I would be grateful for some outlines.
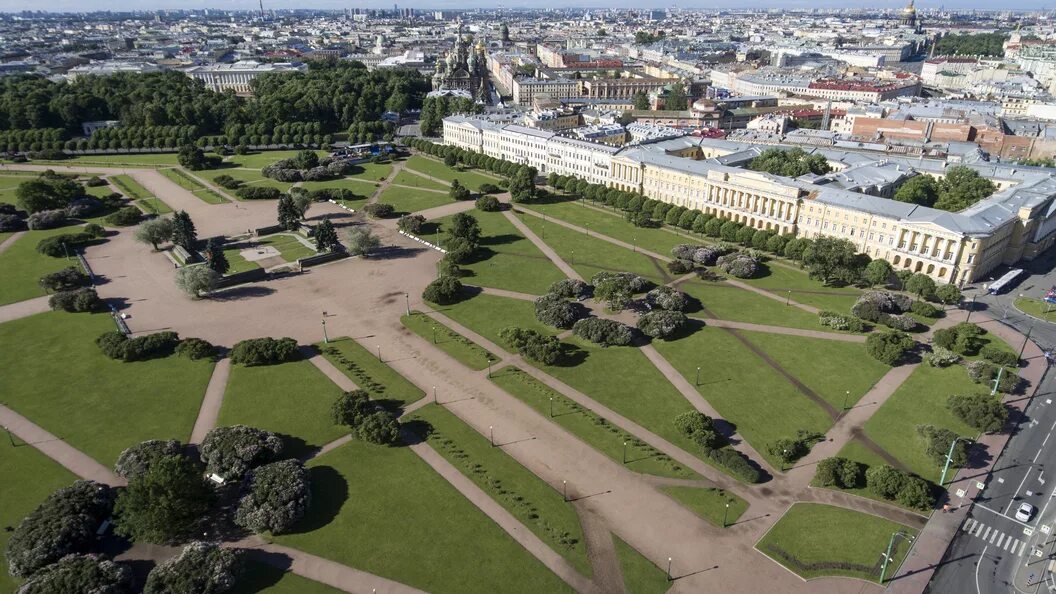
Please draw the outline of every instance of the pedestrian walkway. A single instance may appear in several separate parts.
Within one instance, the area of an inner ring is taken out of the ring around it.
[[[210,380],[191,434],[190,444],[200,444],[208,433],[216,426],[231,369],[231,359],[226,357],[215,364]]]
[[[1027,546],[1027,541],[1019,539],[1021,535],[1008,534],[994,527],[990,526],[969,516],[961,526],[961,530],[974,537],[978,538],[999,550],[1007,552],[1018,557],[1022,557]]]
[[[8,249],[20,238],[26,234],[26,231],[19,231],[13,233],[1,242],[0,243],[0,254],[1,254]]]
[[[556,251],[543,241],[530,229],[511,212],[508,210],[503,212],[504,216],[513,224],[521,234],[530,241],[568,277],[585,282],[585,279],[557,254]]]
[[[43,296],[0,306],[0,323],[11,321],[37,314],[46,312],[51,310],[49,305],[50,295]]]

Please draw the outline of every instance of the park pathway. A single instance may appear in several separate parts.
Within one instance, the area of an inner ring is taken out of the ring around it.
[[[112,486],[124,486],[126,482],[100,463],[6,406],[0,403],[0,426],[26,443],[14,447],[30,446],[35,448],[80,478],[94,481]]]
[[[539,298],[539,296],[510,290],[487,287],[476,287],[472,285],[463,285],[466,287],[479,289],[482,293],[495,296],[533,302]]]
[[[0,323],[11,321],[37,314],[46,312],[51,310],[49,304],[50,296],[46,295],[43,296],[16,302],[0,306]]]
[[[430,208],[419,211],[412,214],[417,214],[422,216],[428,221],[472,210],[476,207],[474,201],[459,201]]]
[[[0,254],[4,253],[7,250],[12,246],[13,246],[16,241],[27,233],[26,231],[18,231],[13,233],[1,242],[0,243]]]
[[[381,195],[392,183],[398,173],[404,169],[405,165],[405,160],[394,160],[392,169],[389,174],[384,180],[380,182],[368,198],[367,203],[376,203]]]
[[[865,343],[867,336],[858,334],[844,334],[832,332],[759,324],[718,319],[687,316],[691,319],[699,320],[708,326],[719,328],[728,328],[732,329],[803,337],[854,343]]]
[[[215,364],[211,377],[190,437],[190,444],[200,444],[210,430],[216,427],[230,373],[232,363],[230,357],[224,357]]]
[[[426,180],[446,186],[450,186],[452,184],[446,180],[432,176],[408,166],[404,166],[404,170],[408,173],[420,177]],[[421,187],[416,189],[422,189]]]
[[[585,281],[581,275],[567,263],[547,244],[543,241],[530,229],[509,210],[503,211],[505,217],[553,263],[569,278]]]

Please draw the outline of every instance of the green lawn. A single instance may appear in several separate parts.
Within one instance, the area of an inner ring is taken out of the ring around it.
[[[842,409],[845,403],[849,409],[891,368],[867,354],[864,343],[854,343],[776,334],[742,331],[742,335],[800,381],[837,409]]]
[[[177,154],[174,149],[172,153],[115,154],[103,155],[78,155],[56,163],[67,163],[80,165],[93,164],[112,166],[124,165],[141,167],[145,166],[178,165]]]
[[[450,186],[449,184],[442,184],[408,170],[402,170],[392,180],[393,184],[409,186],[421,188],[440,190],[447,192]]]
[[[378,202],[392,205],[397,213],[408,214],[454,202],[446,193],[400,187],[396,186],[390,186],[383,191],[378,198]]]
[[[304,578],[285,570],[260,562],[250,561],[235,586],[230,590],[230,594],[338,594],[342,591],[312,580]]]
[[[761,265],[759,278],[741,280],[756,287],[770,291],[784,298],[791,289],[791,300],[825,310],[847,313],[863,292],[853,287],[828,287],[817,281],[810,279],[806,272],[771,263]],[[825,294],[817,294],[813,292],[820,292]]]
[[[406,447],[384,447],[353,441],[311,461],[313,501],[306,518],[298,525],[299,532],[276,537],[277,542],[434,593],[569,592],[569,588]]]
[[[0,203],[14,204],[17,205],[17,198],[16,194],[18,182],[12,182],[8,179],[0,180],[0,184],[4,184],[5,187],[0,188]],[[9,183],[13,183],[13,185],[6,185]]]
[[[434,343],[438,348],[469,368],[479,370],[487,368],[489,360],[498,360],[492,353],[441,323],[420,312],[415,311],[410,315],[405,315],[400,318],[402,324],[410,330],[424,339]]]
[[[393,166],[391,162],[378,164],[367,162],[352,165],[353,169],[346,177],[365,181],[376,182],[385,180],[391,174]]]
[[[589,578],[592,574],[579,518],[574,507],[567,503],[558,489],[543,481],[498,447],[493,447],[488,436],[482,435],[441,406],[429,405],[414,412],[410,419],[426,421],[431,427],[427,442],[439,453],[558,553],[565,557],[576,569]],[[495,441],[502,444],[502,439],[498,436]]]
[[[57,271],[70,266],[79,267],[73,251],[69,260],[64,257],[57,258],[41,254],[36,251],[37,244],[44,238],[62,234],[80,232],[82,228],[75,226],[67,226],[62,228],[39,231],[29,231],[19,238],[0,255],[0,294],[0,306],[45,295],[45,291],[39,285],[39,278],[45,274]]]
[[[323,356],[352,380],[359,388],[371,392],[371,397],[376,400],[390,401],[394,404],[405,406],[419,400],[424,396],[424,392],[386,364],[378,360],[376,354],[370,352],[352,338],[343,337],[330,340],[328,344],[319,343],[315,345],[321,352]]]
[[[501,212],[472,211],[472,215],[478,220],[481,231],[480,245],[472,262],[461,266],[469,275],[461,279],[463,283],[504,289],[538,295],[543,295],[552,283],[565,278],[564,274],[529,240],[525,238]],[[451,216],[434,221],[443,229],[450,225]]]
[[[912,471],[931,481],[939,481],[942,466],[924,454],[924,442],[917,436],[916,425],[929,424],[951,430],[961,435],[975,438],[978,432],[957,419],[946,407],[948,396],[955,394],[975,393],[987,389],[970,381],[964,366],[956,365],[945,368],[935,368],[921,364],[888,400],[864,425],[865,434]]]
[[[673,341],[653,341],[655,348],[691,383],[696,381],[696,368],[701,367],[698,391],[728,421],[736,426],[739,433],[776,468],[781,462],[766,452],[767,446],[778,439],[795,437],[799,430],[823,433],[833,424],[832,418],[819,406],[802,393],[787,379],[780,375],[730,333],[722,329],[704,327],[684,338]]]
[[[658,567],[636,550],[614,534],[612,536],[620,566],[625,588],[628,593],[639,594],[662,594],[668,591],[672,585],[665,570]]]
[[[851,439],[837,452],[837,457],[841,457],[861,463],[868,467],[883,465],[887,463],[880,455],[870,449],[859,439]],[[883,502],[889,505],[898,506],[919,514],[921,510],[901,506],[897,500],[888,500],[873,493],[865,484],[864,479],[860,487],[845,489],[833,486],[828,488]],[[819,487],[812,482],[812,486]]]
[[[758,549],[805,579],[827,576],[847,576],[876,582],[880,580],[881,554],[885,552],[892,534],[900,530],[914,538],[917,530],[879,517],[834,506],[810,503],[795,503],[756,545]],[[899,537],[887,570],[887,576],[893,575],[904,559],[910,548],[910,543]]]
[[[129,175],[124,174],[110,176],[108,179],[110,183],[116,187],[128,198],[132,200],[138,200],[153,197],[153,194],[145,188]]]
[[[477,170],[470,170],[460,171],[454,168],[449,168],[441,161],[420,155],[416,155],[408,159],[405,166],[406,169],[413,170],[449,182],[458,179],[461,184],[475,191],[483,183],[497,184],[500,178]]]
[[[15,527],[54,491],[73,483],[77,477],[30,445],[15,437],[13,445],[6,434],[0,438],[0,475],[3,479],[0,483],[0,526]],[[10,576],[5,567],[4,571],[0,572],[0,592],[15,592],[17,585],[15,579]],[[4,529],[0,534],[0,551],[6,548],[11,533]]]
[[[155,197],[135,201],[137,205],[147,212],[157,214],[167,214],[172,212],[172,210],[166,203]]]
[[[342,391],[311,363],[307,359],[278,365],[247,367],[233,364],[219,417],[219,426],[244,424],[281,434],[286,444],[286,456],[299,457],[347,433],[347,428],[334,424],[330,417],[331,406]]]
[[[221,204],[227,202],[224,197],[214,191],[205,187],[199,182],[191,177],[181,169],[175,168],[159,169],[158,171],[164,176],[181,187],[189,191],[198,198],[209,204]]]
[[[519,219],[548,245],[567,263],[589,282],[590,278],[596,273],[602,271],[626,271],[635,273],[659,283],[670,281],[665,263],[605,241],[552,223],[548,223],[532,215],[518,214]]]
[[[354,179],[338,179],[336,180],[302,182],[300,186],[310,192],[319,189],[326,189],[330,188],[339,189],[345,189],[354,192],[357,197],[353,200],[345,200],[346,205],[351,207],[357,209],[368,199],[375,189],[373,183],[367,183]]]
[[[509,366],[492,373],[492,381],[508,393],[518,399],[611,459],[636,472],[666,477],[692,479],[701,478],[695,472],[682,466],[666,455],[612,424],[590,410],[583,407],[514,366]]]
[[[112,360],[103,355],[94,342],[100,334],[117,329],[108,314],[72,314],[61,312],[49,312],[0,324],[0,359],[8,371],[0,375],[0,394],[7,405],[107,466],[111,465],[125,448],[148,439],[188,439],[214,366],[211,361],[195,361],[175,356],[148,361],[128,363]]]
[[[247,260],[241,255],[241,251],[247,249],[247,245],[243,242],[232,244],[227,244],[232,247],[225,247],[223,252],[229,264],[229,269],[227,274],[235,274],[261,268],[257,262]]]
[[[702,518],[719,527],[726,527],[735,523],[748,508],[747,502],[737,496],[722,489],[712,488],[702,488],[675,486],[664,486],[661,490]]]
[[[259,152],[243,155],[232,155],[225,158],[225,163],[230,163],[237,167],[243,167],[251,169],[260,169],[281,159],[291,158],[296,157],[300,150],[279,150],[275,151],[267,151]],[[315,152],[320,159],[329,155],[326,151],[316,150]]]
[[[299,259],[311,256],[316,255],[316,251],[308,247],[294,235],[286,233],[281,233],[262,237],[255,239],[256,243],[273,247],[279,251],[282,258],[288,262],[293,262]]]
[[[712,317],[725,320],[816,330],[824,330],[818,321],[818,316],[792,306],[787,306],[783,303],[723,282],[695,280],[679,283],[678,288],[700,301],[705,311],[690,314],[702,317]]]
[[[536,320],[534,302],[482,293],[452,305],[435,306],[435,310],[451,318],[499,345],[505,346],[499,334],[502,329],[512,326],[532,329],[544,334],[559,334],[562,330],[544,325]]]
[[[1039,299],[1029,298],[1017,298],[1014,302],[1015,307],[1025,313],[1050,323],[1056,322],[1056,306]]]
[[[611,214],[607,212],[600,212],[575,201],[565,198],[556,198],[548,202],[523,205],[536,212],[545,213],[548,217],[559,219],[642,248],[664,256],[670,256],[671,249],[676,245],[699,243],[703,245],[703,240],[695,240],[680,236],[661,228],[647,228],[637,227],[625,220],[621,214]]]

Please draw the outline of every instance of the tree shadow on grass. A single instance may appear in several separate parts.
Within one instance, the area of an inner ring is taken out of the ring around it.
[[[525,240],[522,236],[514,234],[498,234],[500,235],[485,236],[480,239],[479,244],[483,246],[498,245],[506,245]]]
[[[303,439],[296,436],[280,433],[275,433],[283,443],[282,457],[286,458],[299,459],[320,448],[318,446],[309,444]]]
[[[303,519],[295,525],[289,534],[298,534],[311,532],[322,528],[328,525],[337,517],[349,496],[349,486],[346,478],[331,466],[314,466],[309,469],[309,478],[311,483],[312,503]]]
[[[291,559],[285,555],[257,550],[250,550],[249,555],[250,562],[241,575],[230,594],[254,594],[266,591],[280,582],[292,563]]]
[[[589,352],[575,345],[565,342],[560,342],[560,355],[558,359],[552,366],[555,367],[575,367],[585,362],[589,356]]]

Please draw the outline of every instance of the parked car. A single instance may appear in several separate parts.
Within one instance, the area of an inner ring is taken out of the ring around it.
[[[1035,509],[1032,504],[1024,502],[1020,504],[1015,514],[1016,519],[1023,522],[1028,522],[1033,516]]]

